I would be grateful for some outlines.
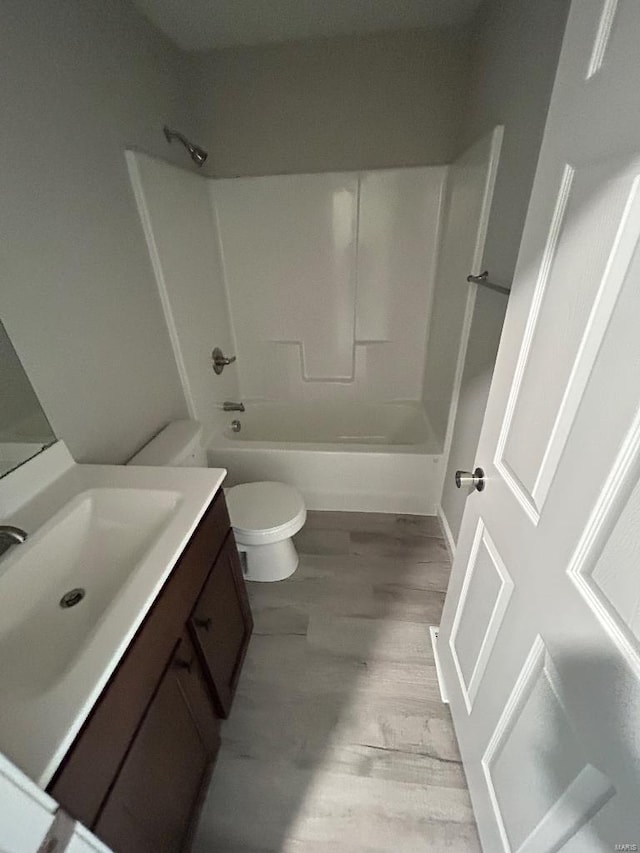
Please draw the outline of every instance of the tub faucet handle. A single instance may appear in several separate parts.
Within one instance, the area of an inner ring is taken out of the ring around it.
[[[219,347],[215,347],[212,352],[212,364],[214,372],[218,375],[222,373],[224,367],[235,362],[237,356],[225,357],[222,351]]]

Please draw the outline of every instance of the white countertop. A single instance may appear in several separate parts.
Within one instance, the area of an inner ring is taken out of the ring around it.
[[[101,488],[170,490],[180,493],[180,502],[172,516],[137,565],[122,592],[104,614],[70,667],[45,690],[0,690],[0,750],[42,787],[46,787],[118,664],[227,474],[223,469],[80,465],[74,462],[61,441],[0,481],[0,522],[22,526],[35,541],[39,529],[59,510],[84,491]],[[0,558],[0,592],[1,596],[4,565],[8,565],[6,555]],[[39,648],[25,649],[27,655],[39,655]]]

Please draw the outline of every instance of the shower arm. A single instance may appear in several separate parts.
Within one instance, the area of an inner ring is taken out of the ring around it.
[[[208,157],[208,153],[203,149],[192,143],[180,132],[172,129],[165,125],[163,129],[164,134],[168,143],[171,144],[173,139],[177,139],[185,148],[188,152],[191,158],[198,167],[202,166]]]
[[[170,129],[168,126],[164,126],[163,129],[167,142],[171,143],[173,139],[177,139],[187,148],[191,146],[191,145],[186,138],[181,132],[174,130]]]

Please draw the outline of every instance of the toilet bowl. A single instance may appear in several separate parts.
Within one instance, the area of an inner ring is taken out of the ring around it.
[[[253,581],[274,581],[286,579],[296,570],[299,560],[292,538],[304,525],[306,518],[306,510],[302,496],[294,487],[281,483],[268,481],[243,484],[233,487],[225,492],[230,518],[239,552],[244,555],[246,579]]]
[[[306,510],[302,496],[294,487],[278,482],[254,482],[231,487],[224,492],[237,545],[243,559],[246,579],[254,581],[275,581],[287,578],[296,570],[299,560],[292,539],[305,523]],[[134,465],[197,467],[207,467],[206,453],[202,438],[202,426],[195,421],[183,420],[170,423],[127,463]]]

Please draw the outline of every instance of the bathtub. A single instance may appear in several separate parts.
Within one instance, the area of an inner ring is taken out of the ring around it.
[[[212,429],[207,441],[208,464],[214,467],[225,467],[229,473],[226,486],[257,480],[277,480],[295,485],[302,493],[309,509],[399,513],[434,514],[440,495],[443,472],[442,449],[434,437],[423,407],[417,402],[380,403],[312,402],[293,403],[258,402],[247,404],[245,413],[230,413],[223,429]],[[231,430],[231,420],[238,420],[242,426],[238,433]]]

